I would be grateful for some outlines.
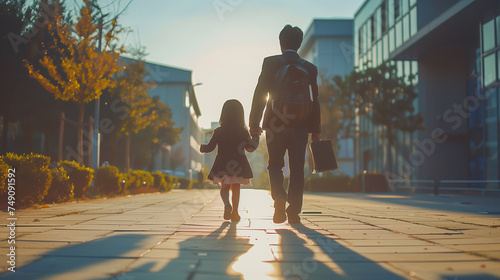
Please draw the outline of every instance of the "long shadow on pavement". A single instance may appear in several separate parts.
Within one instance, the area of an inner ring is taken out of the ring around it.
[[[397,279],[399,280],[404,278],[382,267],[377,263],[351,250],[340,244],[334,239],[324,235],[316,230],[307,227],[301,224],[291,225],[300,233],[309,239],[313,241],[314,245],[308,244],[293,231],[285,229],[275,231],[281,236],[281,251],[282,257],[281,264],[284,279],[381,279],[388,280]]]
[[[133,259],[141,255],[147,250],[142,243],[151,236],[132,234],[124,234],[100,239],[76,245],[72,245],[51,251],[43,254],[43,257],[16,270],[16,272],[8,272],[0,275],[0,279],[27,279],[34,280],[51,279],[58,277],[57,279],[72,279],[76,274],[85,275],[111,275],[108,277],[90,279],[109,279],[114,271],[112,270],[123,268],[132,263]],[[24,256],[18,256],[19,259]]]
[[[237,223],[223,222],[219,228],[207,235],[198,235],[177,243],[171,243],[179,248],[166,249],[155,249],[160,254],[155,254],[155,258],[150,258],[146,255],[125,274],[132,279],[146,279],[150,280],[159,279],[167,279],[171,280],[182,279],[198,279],[195,277],[206,277],[202,279],[242,279],[242,275],[239,272],[232,270],[231,266],[238,257],[246,253],[252,246],[247,238],[238,237],[236,229]],[[169,259],[166,255],[166,250],[176,250],[179,255],[174,259]],[[161,257],[162,250],[165,252],[165,257]],[[227,228],[226,234],[222,233]],[[168,239],[165,243],[169,243]]]

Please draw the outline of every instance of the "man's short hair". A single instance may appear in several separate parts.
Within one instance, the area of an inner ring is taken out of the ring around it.
[[[291,49],[296,51],[300,48],[303,38],[303,34],[302,30],[298,27],[297,26],[293,27],[290,25],[286,25],[282,30],[279,35],[280,44],[282,48],[287,49]]]

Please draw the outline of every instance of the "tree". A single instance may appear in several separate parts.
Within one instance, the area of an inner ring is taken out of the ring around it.
[[[15,113],[16,93],[18,92],[19,80],[22,70],[21,60],[18,57],[19,45],[26,40],[21,36],[24,30],[24,23],[25,17],[23,10],[25,7],[25,1],[19,0],[12,0],[8,1],[0,1],[0,35],[0,61],[3,61],[0,65],[1,72],[0,79],[0,114],[2,117],[2,131],[1,140],[2,138],[0,153],[7,153],[7,141],[9,122],[13,120]]]
[[[76,102],[78,109],[78,128],[77,145],[78,161],[83,164],[83,133],[84,105],[100,96],[105,89],[116,87],[116,82],[113,78],[114,74],[122,70],[118,63],[119,54],[124,52],[123,46],[116,48],[117,35],[124,31],[117,23],[116,19],[112,20],[109,26],[103,26],[95,23],[94,17],[95,5],[88,0],[84,0],[84,4],[80,11],[79,17],[73,26],[64,24],[62,15],[58,14],[47,22],[47,29],[54,39],[53,43],[44,47],[44,54],[39,62],[41,67],[36,67],[32,62],[24,61],[31,77],[35,79],[58,99]],[[97,47],[100,36],[100,28],[106,29],[104,37],[104,48],[102,52]],[[50,55],[49,50],[57,53],[57,55]]]
[[[319,85],[319,98],[321,109],[322,128],[321,129],[323,136],[330,139],[333,139],[337,150],[341,149],[340,141],[344,139],[348,139],[353,137],[356,129],[356,115],[355,110],[356,106],[354,96],[354,86],[349,75],[345,75],[343,78],[338,75],[330,79],[325,78],[324,75],[320,75],[321,82]]]
[[[417,130],[424,130],[423,116],[415,111],[413,103],[417,96],[415,92],[414,87],[411,83],[407,83],[403,77],[398,77],[396,67],[390,63],[386,63],[376,68],[368,68],[362,71],[353,73],[350,78],[355,82],[356,102],[359,115],[364,115],[370,118],[374,125],[381,125],[384,129],[385,133],[384,138],[387,142],[388,150],[388,164],[387,169],[392,173],[392,151],[396,138],[396,131],[410,132],[411,133]],[[411,82],[412,78],[410,75],[409,79]]]
[[[125,138],[125,145],[126,171],[130,171],[131,156],[130,158],[131,137],[147,127],[159,116],[155,110],[151,110],[152,106],[152,101],[148,94],[147,90],[153,86],[152,82],[147,82],[146,78],[149,74],[146,70],[144,61],[141,60],[144,54],[142,51],[137,51],[134,56],[138,59],[126,64],[125,70],[116,76],[117,86],[113,91],[112,95],[119,97],[121,102],[123,102],[127,108],[127,112],[121,124],[120,130],[123,134]]]

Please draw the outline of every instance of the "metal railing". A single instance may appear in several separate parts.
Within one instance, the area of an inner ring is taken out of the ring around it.
[[[500,189],[477,188],[465,187],[443,187],[443,185],[456,184],[477,184],[496,183],[500,183],[500,180],[427,180],[393,179],[395,180],[390,180],[391,186],[395,189],[427,190],[432,190],[436,196],[442,191],[480,191],[483,195],[485,191],[486,192],[500,192]]]

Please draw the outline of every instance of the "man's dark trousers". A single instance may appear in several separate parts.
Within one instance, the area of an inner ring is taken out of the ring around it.
[[[274,201],[282,199],[286,199],[290,204],[286,211],[288,215],[298,215],[301,211],[303,199],[304,178],[305,151],[308,141],[308,133],[306,129],[294,128],[283,128],[279,131],[271,130],[266,130],[266,135],[269,158],[269,163],[268,168],[271,186],[271,194]],[[286,151],[288,151],[290,173],[288,195],[285,190],[283,185],[284,181],[283,166],[284,168],[284,156]]]

